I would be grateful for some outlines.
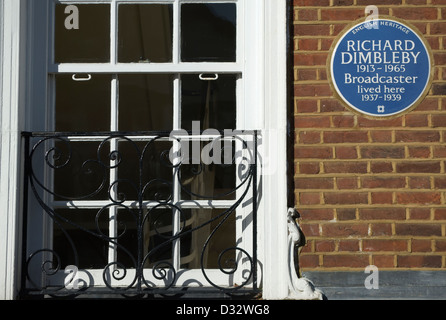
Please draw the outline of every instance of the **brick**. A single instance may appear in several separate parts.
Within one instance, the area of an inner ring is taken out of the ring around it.
[[[330,96],[332,92],[330,86],[327,84],[298,84],[294,86],[294,90],[295,96],[300,97],[307,97],[326,96]]]
[[[440,135],[438,131],[396,131],[395,134],[395,138],[396,142],[439,142],[440,140]]]
[[[295,180],[295,184],[296,188],[308,190],[309,189],[333,189],[334,185],[334,179],[332,178],[296,178]]]
[[[299,258],[299,264],[301,268],[315,268],[319,266],[319,259],[318,255],[300,255]]]
[[[428,116],[425,114],[407,114],[405,117],[405,123],[406,127],[427,127],[428,125]]]
[[[408,185],[410,189],[430,189],[431,182],[429,177],[410,177],[409,179],[409,183]]]
[[[322,220],[329,221],[334,219],[334,209],[328,209],[324,208],[322,209],[303,209],[299,210],[302,219],[305,220],[309,220],[313,221],[318,220]]]
[[[371,131],[370,134],[372,142],[392,142],[392,132],[390,131],[385,131],[382,130],[378,131]]]
[[[326,36],[330,35],[330,26],[325,24],[296,24],[294,27],[294,34],[297,36]]]
[[[318,108],[318,104],[317,100],[297,100],[296,103],[296,108],[297,113],[312,113],[317,112]]]
[[[402,0],[372,0],[374,1],[366,0],[357,0],[357,5],[372,5],[370,4],[377,5],[397,5],[402,4]]]
[[[397,203],[402,204],[418,204],[422,205],[439,204],[441,203],[441,193],[439,192],[396,192],[396,199]]]
[[[302,131],[304,132],[300,132],[298,136],[299,138],[299,143],[304,144],[319,144],[321,141],[321,134],[320,132],[310,131]]]
[[[348,6],[353,4],[353,0],[333,0],[333,6]]]
[[[340,240],[339,243],[338,250],[342,252],[358,252],[360,248],[359,247],[359,241],[357,240]]]
[[[384,177],[386,178],[378,177],[365,177],[361,178],[361,184],[363,188],[388,188],[386,189],[395,188],[404,188],[406,183],[405,178],[403,177]]]
[[[441,268],[442,257],[441,256],[421,255],[409,255],[407,256],[398,256],[397,259],[397,266],[399,267],[410,268],[418,268],[416,267],[425,268]]]
[[[434,215],[434,219],[437,220],[446,220],[446,208],[438,208],[436,209],[435,210]]]
[[[337,211],[337,220],[342,221],[352,220],[356,220],[356,209],[352,208],[339,208],[335,211]]]
[[[362,158],[371,159],[389,158],[396,159],[400,159],[405,157],[405,152],[404,147],[379,146],[368,146],[366,147],[362,147],[360,148],[361,156]]]
[[[320,235],[319,228],[319,224],[312,224],[304,223],[300,225],[302,231],[306,237],[313,237],[318,236]]]
[[[431,25],[431,34],[433,35],[446,34],[446,23],[444,22],[437,22],[432,24]]]
[[[359,127],[368,128],[380,128],[397,127],[402,126],[402,117],[398,117],[393,119],[371,119],[363,117],[358,117],[358,125]]]
[[[335,249],[335,244],[333,240],[320,240],[315,242],[315,251],[318,252],[333,252]]]
[[[367,163],[365,162],[347,161],[335,161],[333,162],[328,162],[324,163],[324,168],[326,173],[367,173]]]
[[[446,252],[446,240],[435,240],[435,251],[438,252]]]
[[[433,96],[434,95],[446,95],[446,84],[440,83],[434,83],[432,87]]]
[[[296,79],[294,80],[299,81],[303,81],[316,80],[317,78],[317,70],[315,69],[298,69],[300,70],[296,70],[295,75]]]
[[[303,205],[311,205],[320,204],[320,197],[319,193],[314,193],[308,192],[310,193],[304,193],[300,192],[299,194],[300,204]]]
[[[326,21],[339,21],[346,20],[350,21],[358,19],[364,16],[364,10],[361,8],[341,8],[343,9],[338,8],[334,10],[333,8],[328,8],[330,9],[322,9],[321,12],[321,20]]]
[[[299,166],[299,173],[302,174],[319,174],[320,172],[320,166],[318,162],[311,162],[309,163],[300,163]]]
[[[396,172],[399,173],[440,173],[441,171],[441,163],[437,161],[412,161],[408,162],[404,162],[398,163],[396,165]]]
[[[318,10],[316,9],[300,9],[298,10],[297,11],[297,15],[296,19],[299,21],[307,21],[318,20]]]
[[[357,178],[353,177],[354,178],[344,178],[338,177],[336,180],[336,185],[339,190],[352,189],[357,189],[358,187],[358,183]]]
[[[392,192],[387,191],[385,192],[371,192],[371,204],[392,204],[393,202],[393,196]]]
[[[436,20],[437,18],[437,12],[436,8],[426,7],[396,7],[398,8],[393,8],[393,15],[396,17],[401,18],[407,20]]]
[[[391,162],[372,162],[370,166],[370,169],[372,173],[392,173],[393,171],[393,167]]]
[[[314,51],[318,50],[318,47],[319,39],[298,39],[298,44],[297,42],[298,48],[298,50],[307,51]]]
[[[322,235],[325,237],[345,237],[366,236],[368,232],[368,226],[369,225],[365,224],[345,223],[335,222],[337,223],[322,224]]]
[[[367,204],[368,200],[368,194],[364,192],[359,193],[345,192],[346,193],[339,192],[336,192],[332,193],[326,193],[324,194],[324,198],[325,204],[339,204],[337,205],[345,204],[343,205],[352,204]]]
[[[321,112],[337,112],[344,111],[347,109],[336,99],[332,98],[330,99],[321,99]]]
[[[326,116],[296,116],[295,119],[295,127],[296,129],[303,128],[322,128],[326,127],[326,128],[330,127],[330,118]]]
[[[420,147],[414,147],[410,146],[408,147],[409,157],[412,158],[430,158],[431,156],[431,151],[430,147],[426,146]]]
[[[325,144],[326,143],[361,143],[368,142],[368,133],[363,131],[326,131],[328,132],[324,132],[323,136]]]
[[[432,251],[432,247],[431,240],[424,240],[416,239],[412,239],[411,242],[411,251],[414,252],[430,252]]]
[[[446,65],[446,53],[442,52],[436,52],[434,53],[434,57],[435,65],[437,66],[442,65]]]
[[[329,159],[333,158],[333,152],[332,148],[328,147],[307,147],[297,146],[299,147],[295,147],[295,157],[299,159],[304,159],[302,158],[308,159],[312,158],[316,159]]]
[[[333,126],[336,128],[347,128],[345,127],[352,128],[355,124],[355,120],[354,116],[333,116],[332,118]]]
[[[363,208],[359,209],[359,216],[360,220],[405,220],[406,216],[405,208],[388,208],[384,207],[382,208]]]
[[[326,64],[327,58],[327,53],[316,53],[312,52],[314,53],[295,53],[294,56],[294,62],[295,66],[323,66]]]
[[[293,5],[296,6],[329,6],[330,0],[293,0]]]
[[[432,126],[435,127],[446,127],[446,115],[442,114],[433,114],[432,117]]]
[[[409,211],[411,220],[421,220],[419,219],[425,220],[429,220],[430,218],[430,208],[411,208]]]
[[[363,269],[369,265],[369,259],[368,255],[361,255],[349,254],[347,255],[324,255],[323,260],[323,266],[329,268],[349,267],[354,268],[359,268]]]
[[[352,147],[340,146],[339,147],[335,147],[336,157],[338,159],[357,159],[358,157],[356,147]]]
[[[434,184],[435,188],[440,189],[446,189],[446,177],[435,177],[434,182]]]
[[[407,241],[405,240],[390,240],[384,239],[386,240],[378,239],[366,239],[368,240],[363,240],[363,251],[381,252],[392,251],[390,252],[403,251],[407,251],[408,247]]]
[[[395,265],[394,260],[395,260],[393,255],[373,255],[372,260],[373,258],[373,265],[377,266],[379,268],[391,268],[395,267]]]
[[[441,225],[436,224],[404,223],[397,223],[395,226],[395,231],[396,235],[411,236],[441,236]]]
[[[372,223],[370,227],[370,235],[373,236],[391,236],[392,234],[392,227],[391,223]]]

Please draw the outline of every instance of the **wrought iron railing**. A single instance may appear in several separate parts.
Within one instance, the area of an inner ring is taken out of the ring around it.
[[[115,294],[126,297],[151,297],[204,290],[231,295],[254,295],[259,293],[257,250],[257,132],[244,132],[197,138],[183,133],[176,134],[159,132],[119,133],[66,133],[24,132],[25,162],[22,286],[22,296],[49,296],[47,297]],[[186,151],[193,151],[198,140],[201,151],[207,149],[208,159],[198,161]],[[215,169],[230,182],[215,183]],[[239,228],[241,224],[243,232],[227,230]],[[221,283],[213,278],[226,279]],[[212,253],[214,262],[209,262]]]

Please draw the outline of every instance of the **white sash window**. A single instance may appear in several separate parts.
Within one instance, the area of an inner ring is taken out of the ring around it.
[[[22,56],[10,51],[12,73],[20,74],[25,92],[23,104],[16,103],[11,112],[22,118],[4,138],[1,151],[2,169],[14,174],[14,164],[7,168],[3,165],[21,157],[19,132],[27,131],[34,149],[32,169],[41,198],[26,201],[27,211],[22,218],[22,205],[11,206],[11,197],[21,198],[12,188],[2,202],[18,212],[10,225],[26,225],[26,262],[4,293],[5,298],[14,295],[25,280],[25,290],[60,287],[71,292],[70,272],[76,271],[80,286],[103,288],[129,288],[135,283],[135,259],[143,263],[142,284],[151,288],[215,287],[229,290],[239,287],[259,289],[265,298],[284,298],[288,296],[286,169],[286,1],[268,0],[221,0],[199,1],[186,0],[16,1],[6,0],[0,13],[15,16],[18,20],[2,28],[4,35],[14,24],[23,31],[19,38],[2,39],[2,52],[6,52],[6,39],[22,51]],[[170,151],[187,146],[201,154],[207,143],[225,129],[243,133],[220,141],[240,156],[256,150],[257,175],[246,183],[246,165],[238,162],[212,167],[194,163],[183,166],[180,175],[176,166],[148,165],[144,162],[163,158]],[[19,234],[3,232],[1,236],[20,249]],[[17,173],[15,181],[2,176],[2,187],[12,183],[21,186],[21,175]],[[135,209],[147,223],[134,225]],[[242,141],[252,142],[258,138],[258,148],[246,148]],[[130,181],[139,181],[145,192],[138,193]],[[199,229],[193,236],[177,237],[181,232]],[[172,239],[167,246],[156,247],[165,238]],[[168,135],[176,131],[184,144]],[[18,149],[16,153],[5,154],[5,147]],[[215,229],[222,216],[225,222],[224,227]],[[3,102],[15,97],[2,93]],[[139,243],[142,247],[132,248],[131,243]],[[94,166],[107,173],[101,176]],[[255,272],[249,265],[256,260]],[[70,255],[74,244],[77,255]],[[3,117],[2,134],[6,130]],[[63,155],[67,145],[69,156]],[[141,161],[145,153],[152,155]],[[21,160],[15,169],[20,172]]]

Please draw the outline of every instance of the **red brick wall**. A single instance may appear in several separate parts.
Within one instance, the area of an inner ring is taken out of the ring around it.
[[[300,265],[303,271],[361,269],[373,264],[382,269],[429,269],[433,270],[446,269],[446,32],[446,0],[294,0],[294,69],[295,163],[296,207],[301,214],[300,223],[307,239],[307,245],[301,250]],[[364,10],[367,5],[376,5],[382,15],[394,16],[415,26],[425,37],[431,46],[435,62],[434,79],[430,93],[419,106],[408,113],[393,119],[375,120],[365,118],[352,112],[335,99],[327,78],[327,60],[333,40],[349,23],[365,15]]]

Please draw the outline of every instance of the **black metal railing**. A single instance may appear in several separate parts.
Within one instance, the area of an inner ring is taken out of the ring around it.
[[[259,293],[257,250],[257,132],[253,131],[198,138],[181,133],[147,132],[129,133],[111,132],[88,133],[24,132],[25,158],[23,254],[22,273],[22,296],[71,297],[82,295],[106,295],[115,294],[126,297],[151,297],[204,290],[226,295],[254,295]],[[208,159],[197,159],[197,150]],[[236,232],[237,225],[243,225],[244,232]],[[228,279],[221,283],[213,277]],[[187,280],[188,271],[195,271]]]

